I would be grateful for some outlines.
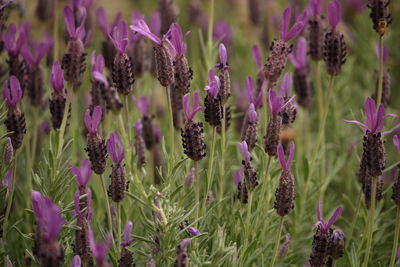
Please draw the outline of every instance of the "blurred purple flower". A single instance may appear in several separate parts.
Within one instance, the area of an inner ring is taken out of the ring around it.
[[[291,91],[293,87],[293,82],[292,73],[290,72],[286,72],[283,77],[282,82],[278,88],[278,95],[281,97],[285,98],[289,98],[290,96]]]
[[[288,55],[289,59],[294,67],[299,70],[307,68],[307,42],[305,38],[304,37],[300,37],[297,42],[296,48],[295,52]]]
[[[255,62],[259,70],[260,69],[263,67],[261,54],[260,47],[257,45],[253,45],[252,48],[252,55]]]
[[[143,125],[141,121],[141,119],[138,119],[136,123],[133,125],[135,132],[136,136],[141,136],[142,134]]]
[[[39,66],[39,65],[41,61],[47,54],[49,50],[49,46],[50,44],[46,41],[47,42],[37,43],[35,42],[31,44],[30,48],[26,45],[22,47],[21,53],[26,61],[30,66],[35,67]]]
[[[28,28],[29,28],[27,23],[21,23],[18,28],[18,37],[16,37],[17,33],[17,28],[15,24],[11,23],[9,26],[8,32],[6,32],[2,33],[2,39],[4,43],[4,46],[10,56],[15,56],[19,55],[23,47],[26,43],[28,38]]]
[[[99,26],[105,36],[108,37],[111,33],[111,32],[119,23],[123,14],[120,12],[117,13],[111,25],[109,25],[107,19],[105,11],[106,10],[102,7],[97,9],[97,15]]]
[[[321,228],[321,231],[326,232],[327,232],[334,223],[339,219],[341,215],[343,210],[343,206],[341,205],[336,208],[331,218],[326,222],[324,220],[322,214],[322,202],[323,201],[319,200],[317,208],[317,216],[318,220],[316,224],[313,225],[312,229],[314,229],[318,226],[322,227]]]
[[[131,24],[135,25],[137,21],[141,20],[145,20],[145,15],[140,12],[135,10],[135,11],[132,12],[131,17]],[[139,42],[137,41],[141,40],[142,36],[140,35],[135,34],[133,31],[130,31],[129,34],[129,38],[131,42]]]
[[[184,41],[184,40],[190,33],[190,31],[186,32],[184,36],[181,28],[177,23],[173,23],[170,28],[170,36],[171,38],[170,43],[175,51],[176,54],[178,55],[182,55],[186,54],[187,49],[187,45]]]
[[[10,192],[12,189],[12,185],[13,173],[12,169],[9,169],[6,173],[2,181],[2,187],[7,187]]]
[[[215,41],[219,41],[225,45],[227,48],[231,44],[233,37],[231,28],[228,22],[221,20],[217,21],[216,20],[213,31],[213,38]]]
[[[161,19],[160,12],[158,11],[156,11],[152,13],[150,21],[150,27],[151,31],[157,35],[159,35],[161,30]]]
[[[99,125],[102,118],[102,107],[100,106],[95,106],[92,113],[90,110],[91,109],[87,109],[85,114],[84,121],[87,129],[90,134],[96,134],[97,132],[98,125]]]
[[[219,92],[220,86],[220,81],[218,76],[216,75],[214,70],[212,69],[211,68],[208,75],[209,79],[207,80],[207,84],[204,89],[207,93],[207,94],[213,98],[216,98]]]
[[[91,67],[93,79],[99,82],[102,82],[107,88],[108,86],[108,82],[106,78],[103,74],[104,69],[105,65],[104,57],[100,54],[97,57],[95,51],[93,51],[91,57]]]
[[[245,81],[245,91],[249,104],[253,103],[255,106],[256,109],[262,105],[262,95],[265,90],[264,86],[257,96],[255,96],[254,80],[253,79],[251,76],[248,76]]]
[[[322,8],[322,7],[324,0],[310,0],[310,3],[308,7],[309,10],[311,15],[313,15],[315,17],[319,16],[321,12]]]
[[[236,186],[237,187],[238,187],[240,182],[242,181],[243,175],[243,168],[240,169],[234,173],[234,183]]]
[[[95,241],[93,232],[91,228],[89,226],[89,243],[90,249],[97,264],[97,266],[104,266],[106,263],[106,259],[110,245],[111,245],[111,234],[107,232],[105,243],[96,243]]]
[[[395,134],[393,137],[393,142],[398,152],[400,152],[400,134]]]
[[[133,94],[131,98],[135,105],[141,113],[144,116],[149,115],[150,106],[150,102],[151,102],[150,98],[145,96],[141,96],[138,100]]]
[[[228,64],[227,51],[225,46],[222,42],[219,46],[219,54],[220,64],[222,64],[221,68],[222,67],[226,67]]]
[[[306,20],[307,18],[307,12],[303,12],[299,17],[297,17],[296,21],[291,29],[289,31],[289,26],[291,19],[291,8],[287,8],[283,13],[282,18],[282,20],[280,28],[280,38],[284,41],[286,42],[293,38],[297,35],[304,29]]]
[[[73,216],[78,215],[80,218],[85,219],[88,221],[91,221],[93,212],[91,205],[92,197],[92,191],[88,188],[83,188],[85,189],[76,190],[74,197],[74,203],[75,213],[72,214]],[[83,198],[84,202],[82,202],[81,197],[81,196],[85,194],[87,195]],[[81,204],[83,204],[85,209],[81,211]]]
[[[254,124],[255,123],[256,123],[258,119],[258,115],[254,105],[255,104],[251,103],[248,110],[248,116],[249,122]]]
[[[72,267],[81,267],[81,259],[79,255],[75,255],[72,261],[71,266]]]
[[[270,90],[268,96],[269,105],[271,110],[271,113],[275,116],[291,102],[295,98],[293,97],[295,96],[291,97],[285,104],[283,98],[277,96],[277,95],[274,90]]]
[[[389,56],[389,48],[388,46],[384,46],[383,49],[383,60],[384,64],[386,64],[388,60]],[[379,45],[376,45],[375,48],[375,52],[378,58],[379,58],[379,49],[380,49]]]
[[[15,108],[20,100],[22,99],[22,92],[19,80],[14,76],[11,76],[10,79],[5,81],[4,86],[4,97],[6,101],[8,108],[11,109]]]
[[[193,227],[188,227],[187,230],[189,234],[193,236],[197,236],[201,234],[199,230],[197,228]]]
[[[148,38],[155,43],[160,46],[162,46],[167,35],[163,35],[165,36],[162,38],[160,38],[155,34],[151,32],[148,26],[144,20],[139,20],[135,22],[137,23],[135,24],[130,26],[131,30],[140,34]]]
[[[54,90],[61,92],[64,88],[64,81],[63,72],[60,64],[59,61],[55,61],[53,64],[51,73],[50,82]]]
[[[285,157],[285,153],[282,144],[279,144],[277,150],[277,154],[283,170],[288,171],[289,171],[293,160],[294,154],[294,150],[295,146],[293,142],[290,142],[290,147],[288,159],[286,162]]]
[[[107,149],[109,154],[114,162],[118,164],[119,163],[124,159],[124,149],[121,143],[120,138],[117,132],[114,132],[110,134],[110,138],[107,141]]]
[[[92,170],[91,165],[89,159],[86,158],[81,161],[80,167],[72,165],[70,165],[71,172],[73,176],[75,176],[76,181],[79,187],[81,188],[85,188],[89,182],[92,176]]]
[[[341,5],[339,1],[338,0],[334,0],[328,4],[328,21],[334,32],[336,28],[340,21],[341,17]]]
[[[251,158],[250,154],[248,150],[248,146],[246,141],[242,141],[244,142],[238,143],[238,144],[241,150],[243,157],[245,161],[246,162],[250,162]]]
[[[121,244],[121,246],[125,247],[131,245],[134,240],[130,235],[132,230],[133,224],[131,221],[128,221],[124,229],[123,236],[123,240]]]
[[[71,7],[65,5],[64,10],[64,20],[68,34],[69,34],[70,38],[76,39],[80,38],[83,42],[85,35],[85,30],[86,10],[85,8],[81,8],[80,11],[81,12],[80,25],[76,28],[75,22],[75,18],[74,13]]]
[[[113,28],[111,33],[109,33],[109,37],[113,43],[115,47],[119,53],[124,54],[128,45],[129,42],[128,37],[128,29],[127,25],[125,21],[120,21],[118,25],[117,25]]]
[[[188,120],[188,121],[192,121],[197,112],[202,111],[200,110],[205,110],[205,107],[199,105],[199,92],[200,91],[196,90],[193,95],[193,100],[192,111],[190,111],[190,93],[184,95],[183,100],[183,104],[184,112]]]

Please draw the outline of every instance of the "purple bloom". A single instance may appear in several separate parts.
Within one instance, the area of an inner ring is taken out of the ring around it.
[[[129,41],[128,38],[128,29],[127,25],[125,21],[120,21],[119,24],[112,29],[112,35],[110,32],[109,36],[115,47],[119,53],[124,54],[126,50]]]
[[[138,99],[134,96],[132,94],[132,98],[131,98],[133,102],[136,106],[143,116],[149,115],[150,103],[150,98],[145,96],[142,96]]]
[[[26,61],[32,66],[39,66],[39,65],[41,61],[47,54],[48,53],[50,44],[48,42],[44,42],[42,43],[34,43],[31,45],[31,49],[28,48],[28,46],[23,46],[21,53]]]
[[[9,169],[6,173],[2,181],[2,187],[7,187],[10,192],[12,188],[12,186],[13,173],[12,169]]]
[[[120,138],[117,132],[114,132],[110,134],[110,138],[107,141],[107,148],[108,152],[110,155],[112,160],[116,163],[121,163],[121,162],[124,158],[124,149],[120,141]]]
[[[84,193],[86,195],[84,198],[85,201],[84,206],[87,209],[82,212],[80,207],[81,201],[80,199],[82,194],[81,194],[80,190],[78,190],[75,192],[74,199],[74,204],[75,212],[79,217],[83,219],[83,218],[89,221],[91,221],[92,217],[92,213],[93,213],[91,205],[92,195],[91,189],[87,188]]]
[[[227,57],[227,53],[225,45],[222,42],[219,46],[219,54],[220,62],[222,65],[222,67],[226,67],[228,64],[227,65],[228,60]]]
[[[1,4],[0,5],[0,9],[3,9],[8,6],[12,4],[12,1],[7,1]]]
[[[173,23],[170,28],[170,33],[171,39],[170,43],[171,43],[177,55],[182,55],[186,54],[187,49],[187,45],[184,41],[184,40],[190,33],[190,31],[186,32],[184,36],[181,28],[177,23]]]
[[[42,196],[39,192],[32,190],[31,193],[31,197],[32,205],[33,209],[38,221],[38,226],[40,227],[40,231],[41,237],[45,240],[49,242],[55,241],[61,229],[61,228],[65,221],[61,215],[61,210],[50,198]]]
[[[386,64],[389,57],[389,48],[388,46],[384,46],[383,49],[383,60],[384,64]],[[378,58],[379,57],[380,49],[379,45],[376,45],[375,47],[375,51]]]
[[[123,240],[121,244],[121,246],[125,247],[131,245],[134,240],[130,235],[132,230],[133,224],[131,221],[128,221],[124,229],[123,236]]]
[[[76,179],[76,181],[79,187],[84,188],[86,187],[88,183],[92,176],[92,172],[91,165],[89,159],[86,158],[81,161],[81,163],[80,167],[72,165],[70,165],[70,167],[72,175],[74,175]]]
[[[190,244],[191,240],[190,238],[186,238],[182,240],[179,246],[180,246],[180,249],[184,249]]]
[[[71,7],[65,5],[64,10],[64,20],[68,34],[69,34],[70,38],[83,40],[85,35],[85,30],[84,25],[85,27],[86,13],[86,9],[84,8],[80,9],[81,13],[81,21],[80,25],[76,28],[74,13]]]
[[[132,12],[131,17],[131,24],[136,24],[137,21],[141,20],[145,20],[145,15],[140,12],[135,10],[135,11]],[[132,31],[129,32],[129,37],[131,42],[139,42],[137,41],[141,40],[142,36],[136,34]]]
[[[17,56],[21,51],[27,40],[28,34],[28,27],[26,23],[22,23],[18,28],[18,38],[16,38],[17,30],[16,25],[13,23],[9,25],[9,29],[8,32],[4,32],[2,35],[2,41],[3,39],[5,49],[6,49],[10,56]]]
[[[293,82],[292,73],[288,72],[289,73],[285,73],[281,84],[278,88],[278,93],[280,97],[282,97],[289,98],[291,91],[293,87]]]
[[[141,121],[141,119],[138,119],[136,123],[133,126],[135,130],[136,136],[140,136],[142,135],[143,125]]]
[[[98,126],[102,118],[102,107],[100,106],[96,106],[94,109],[92,115],[90,109],[87,109],[85,115],[84,120],[86,127],[90,134],[96,134]]]
[[[336,28],[340,21],[341,17],[341,5],[339,1],[338,0],[334,0],[328,4],[328,21],[334,32]]]
[[[135,25],[131,25],[130,27],[133,31],[145,36],[146,37],[148,38],[156,44],[160,46],[162,46],[166,37],[166,35],[161,39],[155,34],[151,32],[148,26],[144,20],[138,20]]]
[[[91,67],[93,79],[106,85],[106,87],[108,86],[108,82],[106,78],[103,74],[104,69],[105,65],[104,57],[100,54],[97,57],[95,51],[93,51],[91,57],[91,61],[92,69]]]
[[[257,45],[253,45],[252,50],[252,55],[255,62],[258,68],[261,69],[263,67],[261,54],[260,47]]]
[[[255,93],[254,82],[253,78],[250,76],[248,76],[245,81],[245,91],[249,104],[254,103],[255,107],[257,108],[261,106],[262,104],[262,95],[266,88],[264,87],[266,86],[262,86],[262,91],[261,89],[257,97],[255,97]],[[266,85],[264,82],[263,85]]]
[[[280,28],[280,38],[284,41],[286,42],[293,38],[297,35],[304,29],[305,25],[305,21],[307,17],[307,12],[304,12],[297,18],[295,23],[291,29],[289,31],[289,26],[291,18],[291,8],[287,8],[284,12],[282,16],[282,20]]]
[[[232,31],[230,26],[228,22],[221,20],[217,21],[216,20],[213,31],[213,38],[215,41],[219,41],[225,45],[225,46],[229,46],[232,41],[233,37],[232,36]]]
[[[393,137],[393,142],[398,152],[400,152],[400,134],[395,134]]]
[[[308,8],[312,16],[317,17],[319,15],[320,15],[322,9],[322,5],[324,0],[311,0]]]
[[[71,266],[72,267],[81,267],[81,259],[79,255],[75,255],[72,261]]]
[[[255,104],[251,103],[248,110],[248,119],[250,123],[256,123],[258,119],[258,115],[254,105]]]
[[[321,227],[321,231],[326,232],[327,232],[334,223],[339,219],[341,215],[343,210],[343,206],[341,205],[336,208],[331,218],[326,222],[324,220],[322,216],[322,202],[323,201],[319,200],[317,208],[317,216],[318,220],[316,224],[315,223],[312,229],[314,229],[318,226],[319,226]]]
[[[106,240],[105,243],[96,243],[95,241],[93,232],[91,228],[89,226],[89,243],[90,249],[96,262],[98,266],[103,266],[103,265],[106,261],[106,257],[108,253],[108,250],[111,244],[111,235],[109,232],[106,236]]]
[[[9,108],[11,109],[15,108],[19,101],[21,100],[22,96],[22,92],[19,80],[14,76],[11,76],[9,80],[7,80],[4,84],[4,97]]]
[[[99,25],[104,35],[108,37],[111,33],[112,29],[114,29],[119,23],[121,19],[122,15],[122,13],[121,12],[117,13],[111,25],[109,25],[107,19],[104,8],[103,9],[102,7],[97,9],[97,16]]]
[[[201,234],[199,230],[197,228],[193,227],[188,227],[188,228],[187,230],[190,235],[195,236],[196,236]]]
[[[210,96],[213,98],[216,98],[219,92],[220,86],[220,81],[218,76],[214,74],[216,73],[215,72],[212,68],[209,72],[209,78],[207,82],[207,84],[204,89],[208,94]]]
[[[246,162],[250,162],[251,158],[250,154],[248,150],[248,146],[246,141],[242,141],[244,142],[238,143],[238,144],[240,147],[243,157],[245,161]]]
[[[287,162],[285,159],[285,155],[282,144],[279,144],[277,151],[279,162],[280,160],[281,165],[283,170],[288,171],[289,171],[293,160],[294,154],[294,148],[295,146],[293,142],[291,142],[290,145],[290,149],[288,158]]]
[[[300,37],[297,42],[296,49],[296,51],[295,52],[288,55],[289,59],[294,67],[299,70],[307,68],[307,42],[305,38],[304,37]]]
[[[150,28],[152,32],[158,35],[160,34],[161,28],[161,19],[160,12],[158,11],[156,11],[152,13],[150,20]]]
[[[240,182],[242,181],[243,175],[243,168],[240,169],[234,173],[234,183],[236,186],[237,187],[238,187]]]
[[[270,90],[269,92],[268,99],[270,108],[273,115],[274,116],[278,115],[278,113],[288,105],[294,98],[294,97],[295,96],[291,97],[285,104],[283,98],[278,97],[274,90]]]
[[[382,131],[383,127],[384,118],[391,116],[397,116],[393,114],[389,114],[385,115],[384,112],[384,107],[381,103],[377,111],[375,102],[372,98],[368,98],[365,102],[365,114],[366,118],[365,123],[353,120],[345,120],[346,123],[354,123],[361,126],[364,130],[368,130],[373,134]],[[382,134],[386,134],[389,132],[385,132]]]
[[[184,112],[188,120],[188,121],[192,121],[197,112],[202,111],[200,110],[205,110],[205,107],[199,105],[199,92],[197,89],[194,93],[193,97],[193,101],[192,112],[190,110],[190,93],[187,94],[183,96],[183,102]]]
[[[54,90],[61,92],[64,88],[64,80],[63,73],[60,62],[59,64],[59,61],[55,61],[53,64],[51,74],[50,81],[52,86]]]

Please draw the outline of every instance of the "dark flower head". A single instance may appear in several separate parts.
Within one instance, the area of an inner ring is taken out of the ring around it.
[[[250,152],[249,152],[247,143],[248,142],[244,141],[240,143],[238,143],[238,144],[241,150],[244,160],[246,163],[250,162],[251,158]]]
[[[54,90],[60,92],[64,89],[64,82],[63,73],[60,62],[59,61],[55,61],[53,64],[50,78],[50,82]]]
[[[170,28],[170,31],[169,31],[171,39],[170,42],[174,50],[177,55],[182,55],[186,54],[187,49],[187,45],[184,41],[184,40],[190,33],[190,31],[186,32],[184,36],[181,28],[177,23],[173,23]]]
[[[69,34],[70,38],[75,39],[80,39],[83,41],[85,37],[85,27],[86,13],[86,9],[84,8],[78,9],[81,13],[80,24],[77,28],[75,22],[75,18],[74,13],[71,7],[65,5],[64,10],[64,20],[68,34]]]
[[[27,23],[22,23],[18,28],[18,37],[16,37],[17,33],[17,29],[16,25],[13,23],[9,25],[9,29],[8,32],[4,32],[2,35],[2,39],[4,43],[5,48],[11,57],[12,56],[17,56],[21,51],[24,45],[26,44],[28,36],[28,29],[29,27]]]
[[[361,126],[364,130],[368,130],[369,131],[373,134],[382,131],[383,127],[384,118],[391,116],[397,116],[393,114],[389,114],[385,115],[384,112],[384,107],[381,103],[377,111],[375,102],[372,98],[368,98],[365,102],[365,113],[366,119],[364,123],[358,121],[352,120],[345,120],[346,123],[354,123]],[[382,133],[385,134],[389,132],[387,132]]]
[[[9,80],[7,80],[4,84],[4,97],[6,101],[8,107],[11,109],[15,108],[20,100],[22,99],[22,92],[19,80],[14,76],[11,76]]]
[[[295,52],[288,55],[289,59],[294,67],[295,67],[295,69],[299,70],[307,68],[307,42],[305,38],[304,37],[300,37],[297,42],[296,48]]]
[[[150,106],[150,102],[151,102],[149,97],[143,96],[142,96],[138,99],[134,96],[132,94],[132,98],[131,98],[133,102],[136,106],[143,116],[148,116],[149,114]]]
[[[31,195],[32,207],[36,216],[38,221],[38,225],[40,228],[40,234],[43,239],[49,242],[55,241],[65,221],[61,215],[61,210],[50,198],[42,196],[38,191],[31,190]]]
[[[123,234],[123,240],[121,244],[121,246],[125,247],[128,246],[133,243],[134,240],[131,236],[130,238],[131,231],[132,233],[133,223],[130,221],[129,220],[125,226]]]
[[[89,226],[89,241],[90,249],[96,262],[98,266],[102,266],[106,263],[106,259],[108,252],[108,250],[111,244],[111,235],[109,232],[106,236],[106,240],[105,243],[96,243],[95,241],[93,232],[91,228]]]
[[[116,49],[119,53],[124,54],[128,45],[129,42],[128,37],[128,29],[127,25],[125,21],[120,21],[118,25],[113,28],[111,33],[109,33],[109,37],[113,43]]]
[[[108,23],[105,11],[106,10],[102,7],[97,9],[97,17],[100,28],[104,35],[107,37],[111,34],[112,29],[114,29],[119,23],[121,19],[122,15],[122,13],[120,12],[118,12],[110,26],[109,23]]]
[[[268,96],[269,105],[271,110],[271,113],[275,116],[289,104],[294,98],[294,96],[289,99],[286,103],[284,102],[283,98],[277,96],[277,95],[274,90],[270,90]]]
[[[317,223],[314,224],[312,229],[314,229],[318,226],[320,226],[321,231],[326,232],[327,232],[334,223],[339,219],[341,215],[343,210],[343,206],[341,205],[336,208],[331,218],[326,222],[324,220],[322,216],[322,202],[323,201],[319,200],[317,208],[317,216],[318,220]]]
[[[338,0],[334,0],[328,4],[328,21],[332,29],[332,31],[335,31],[337,26],[339,23],[341,19],[341,5],[339,1]]]
[[[80,167],[72,165],[70,165],[71,172],[73,176],[75,176],[78,186],[82,188],[85,188],[89,182],[92,176],[92,170],[89,159],[86,158],[81,161],[81,163]]]
[[[291,142],[290,145],[290,147],[288,159],[287,162],[285,159],[285,155],[283,147],[280,143],[277,149],[277,152],[278,158],[281,164],[283,170],[288,171],[290,171],[290,168],[293,160],[294,154],[294,150],[295,146],[293,142]]]
[[[87,129],[89,133],[94,134],[98,133],[97,132],[98,125],[99,125],[102,118],[102,107],[100,106],[96,106],[93,111],[92,113],[90,110],[91,109],[87,109],[85,114],[84,121]]]
[[[205,110],[205,107],[199,105],[199,92],[200,91],[196,90],[193,95],[193,99],[192,110],[191,112],[190,105],[190,93],[186,94],[183,98],[183,104],[184,112],[186,116],[188,121],[192,121],[194,117],[196,114],[197,113],[202,110]]]
[[[92,74],[94,80],[102,83],[105,84],[106,87],[108,87],[108,81],[106,77],[103,74],[104,69],[105,65],[104,57],[100,54],[97,57],[95,51],[93,51],[91,56]]]
[[[120,138],[117,132],[114,132],[110,134],[110,138],[107,141],[107,149],[109,154],[114,162],[118,164],[119,163],[124,159],[124,149],[121,143]]]
[[[305,25],[305,21],[307,18],[307,12],[304,12],[297,18],[295,23],[291,29],[289,31],[289,26],[291,18],[291,8],[287,8],[283,13],[282,18],[282,20],[280,28],[280,38],[284,41],[286,42],[293,38],[297,35],[304,29]]]

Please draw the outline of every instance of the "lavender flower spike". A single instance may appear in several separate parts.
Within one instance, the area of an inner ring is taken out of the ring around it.
[[[289,26],[291,18],[291,8],[286,8],[282,16],[282,22],[280,28],[280,38],[284,41],[286,42],[293,38],[297,35],[303,30],[305,25],[304,22],[307,16],[307,15],[306,11],[297,18],[295,23],[291,29],[289,31]]]
[[[328,221],[324,221],[322,214],[322,202],[323,201],[319,200],[317,208],[317,214],[318,222],[313,225],[312,229],[314,229],[318,226],[320,226],[321,231],[326,232],[327,232],[334,223],[339,219],[341,215],[343,210],[343,206],[341,205],[336,208],[332,216]]]
[[[87,129],[90,134],[96,134],[97,132],[98,125],[99,125],[102,118],[102,109],[100,106],[96,106],[91,115],[91,112],[88,108],[86,111],[84,119],[85,124]]]
[[[120,21],[119,25],[113,28],[112,33],[109,34],[109,37],[112,41],[115,47],[119,53],[124,54],[126,51],[127,46],[129,42],[128,37],[128,30],[126,22],[122,21]]]
[[[110,153],[111,158],[115,163],[119,164],[124,158],[124,149],[121,143],[120,138],[117,132],[114,132],[110,134],[110,138],[107,141],[107,148],[109,155]]]
[[[192,121],[194,117],[199,111],[204,110],[205,110],[205,107],[199,105],[199,90],[196,90],[193,95],[193,101],[192,110],[191,112],[190,105],[190,93],[186,94],[183,98],[183,100],[184,112],[186,116],[188,121]]]
[[[133,224],[131,221],[128,221],[124,229],[123,236],[123,240],[121,244],[121,246],[125,247],[131,245],[134,240],[130,235],[132,230]]]
[[[90,163],[90,161],[86,158],[81,161],[80,167],[72,165],[70,165],[71,173],[75,176],[76,180],[77,183],[80,188],[85,188],[90,180],[92,176],[92,171]]]
[[[339,1],[338,0],[334,0],[328,4],[328,21],[333,31],[335,31],[338,24],[339,24],[341,17],[341,6]]]
[[[285,154],[283,148],[283,147],[281,144],[279,145],[277,150],[278,158],[281,164],[283,170],[288,171],[290,171],[290,168],[293,160],[294,154],[294,148],[295,146],[293,142],[291,142],[290,145],[290,147],[288,159],[286,162],[285,158]]]
[[[170,35],[171,37],[170,44],[172,44],[173,48],[175,51],[177,55],[182,55],[186,54],[187,49],[187,45],[184,41],[184,40],[190,33],[190,31],[186,32],[184,36],[181,28],[177,23],[173,23],[170,28]]]
[[[4,83],[4,97],[6,101],[7,105],[9,109],[14,109],[22,98],[22,92],[19,80],[14,76],[11,76],[9,80]]]
[[[95,241],[93,232],[91,228],[89,226],[89,244],[94,258],[97,264],[97,266],[106,267],[111,266],[110,264],[106,262],[106,258],[108,253],[108,250],[111,244],[111,237],[110,233],[107,234],[105,243],[96,243]]]
[[[304,37],[300,37],[297,42],[296,49],[297,50],[293,53],[289,54],[289,59],[294,67],[296,68],[294,69],[303,69],[307,68],[308,64],[307,63],[307,42],[305,38]]]
[[[54,90],[57,91],[62,92],[62,91],[64,88],[64,81],[63,74],[60,62],[58,61],[54,62],[53,64],[50,78],[50,82]]]

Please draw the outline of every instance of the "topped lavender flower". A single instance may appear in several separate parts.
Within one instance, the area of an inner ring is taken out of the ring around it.
[[[114,132],[110,134],[110,138],[107,141],[107,149],[109,154],[114,162],[118,164],[121,163],[124,158],[125,154],[124,153],[124,149],[121,143],[120,138],[117,132]]]
[[[15,109],[22,98],[22,92],[19,80],[14,76],[11,76],[9,80],[4,83],[4,97],[9,110],[11,110]]]
[[[322,202],[320,199],[318,202],[317,211],[317,215],[318,221],[313,225],[312,229],[314,229],[318,227],[319,226],[321,231],[326,232],[330,229],[330,228],[340,217],[342,215],[343,207],[342,205],[338,206],[335,210],[332,216],[328,221],[324,221],[322,214]]]
[[[19,25],[18,30],[17,29],[16,24],[12,23],[9,26],[8,33],[6,32],[2,34],[2,39],[4,43],[4,45],[9,55],[13,57],[18,56],[21,52],[24,45],[26,44],[28,36],[27,28],[27,24],[23,23]],[[18,32],[18,36],[16,39],[17,31]]]
[[[72,165],[70,166],[71,172],[75,177],[77,183],[80,188],[85,188],[89,182],[92,176],[92,172],[90,163],[88,159],[86,158],[81,161],[81,163],[80,167]]]
[[[222,111],[222,106],[221,97],[219,94],[221,84],[219,78],[215,73],[213,69],[210,69],[208,77],[207,84],[204,89],[207,93],[204,101],[205,109],[205,121],[209,123],[213,127],[220,125],[223,116]]]
[[[64,88],[64,79],[62,70],[61,65],[59,62],[60,61],[55,61],[52,66],[52,69],[50,77],[50,82],[55,92],[59,92],[62,93]]]
[[[305,22],[307,18],[307,12],[303,12],[296,20],[294,24],[290,29],[289,31],[289,27],[291,19],[291,8],[286,8],[282,16],[282,20],[279,31],[281,40],[285,41],[286,42],[292,39],[297,35],[303,30],[305,26]]]
[[[121,244],[121,246],[125,247],[131,245],[134,240],[130,235],[132,231],[133,223],[130,221],[128,221],[124,229],[123,236],[123,240]]]
[[[98,126],[99,125],[102,118],[102,109],[100,106],[96,106],[93,110],[92,113],[88,108],[86,111],[84,121],[87,129],[90,134],[97,134],[97,130]]]
[[[203,110],[205,110],[205,107],[199,105],[199,92],[200,91],[196,90],[193,95],[193,101],[192,112],[190,109],[190,93],[186,94],[183,98],[183,100],[184,112],[188,121],[193,121],[194,116],[200,111]]]
[[[289,59],[296,70],[306,69],[308,67],[307,56],[307,42],[305,38],[304,37],[300,37],[297,42],[296,48],[295,52],[288,55]]]
[[[100,54],[96,56],[96,51],[93,51],[91,57],[91,63],[92,67],[91,68],[92,72],[92,76],[94,80],[102,83],[107,87],[108,87],[108,83],[107,79],[104,75],[103,73],[105,66],[105,64],[104,57]]]

